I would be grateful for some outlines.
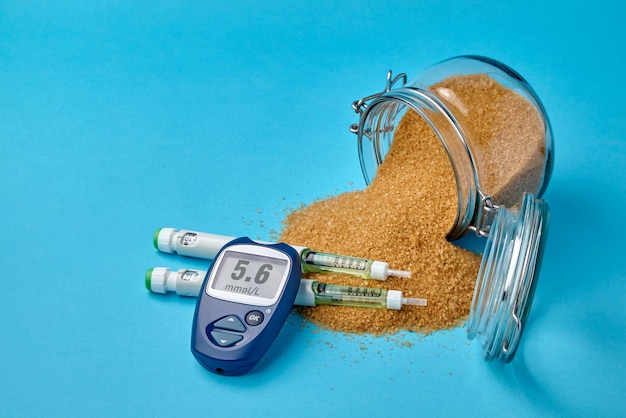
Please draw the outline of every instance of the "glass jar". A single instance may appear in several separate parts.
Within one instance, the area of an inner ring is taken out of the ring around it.
[[[493,59],[476,56],[461,56],[444,61],[429,68],[407,84],[405,73],[395,77],[389,71],[384,91],[354,102],[353,107],[360,116],[359,122],[350,129],[357,135],[359,156],[363,174],[368,184],[372,181],[392,144],[396,127],[406,112],[412,110],[428,123],[445,149],[453,168],[457,189],[457,217],[446,236],[450,242],[483,254],[466,329],[469,339],[479,337],[485,347],[485,360],[497,359],[508,362],[514,357],[529,313],[535,289],[549,222],[549,206],[541,197],[549,182],[553,165],[553,147],[550,123],[539,99],[529,84],[513,69]]]

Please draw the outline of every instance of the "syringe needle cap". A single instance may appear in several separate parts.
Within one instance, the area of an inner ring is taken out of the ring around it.
[[[403,298],[402,300],[402,304],[404,305],[423,306],[427,306],[427,299],[419,298]]]
[[[411,276],[411,272],[409,271],[399,270],[389,269],[388,271],[388,275],[390,276],[406,278],[410,278]]]

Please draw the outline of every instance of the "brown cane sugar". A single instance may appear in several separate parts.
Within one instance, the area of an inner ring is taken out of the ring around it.
[[[298,308],[299,313],[314,324],[336,331],[381,334],[407,330],[425,333],[458,325],[468,316],[481,257],[446,241],[446,236],[455,220],[457,208],[457,188],[450,160],[436,135],[425,120],[412,111],[407,111],[397,126],[392,144],[372,183],[365,189],[341,194],[296,210],[286,217],[280,240],[297,245],[306,245],[319,251],[363,257],[388,262],[391,268],[412,271],[411,279],[391,277],[384,282],[336,274],[308,274],[309,278],[328,283],[402,290],[404,296],[425,298],[429,301],[426,307],[404,306],[401,310],[371,309],[329,306],[305,307]],[[486,151],[480,157],[481,168],[490,174],[487,187],[492,194],[507,203],[519,201],[522,189],[532,188],[541,179],[542,167],[537,161],[542,158],[540,144],[543,140],[543,131],[537,111],[528,101],[485,75],[454,76],[436,85],[431,90],[453,88],[457,99],[481,110],[466,114],[468,125]]]
[[[485,74],[457,76],[449,78],[431,88],[450,107],[458,109],[455,113],[475,141],[475,145],[472,151],[476,161],[478,172],[482,174],[481,187],[484,192],[492,197],[494,203],[506,207],[514,206],[525,191],[538,191],[543,180],[545,159],[545,132],[541,116],[529,101],[514,91],[503,86]]]

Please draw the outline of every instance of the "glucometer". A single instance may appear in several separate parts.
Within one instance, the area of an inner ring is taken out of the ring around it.
[[[192,329],[191,350],[195,358],[208,370],[221,375],[241,375],[252,369],[264,355],[281,329],[293,306],[300,285],[301,269],[298,252],[287,244],[271,244],[259,243],[246,238],[238,238],[225,245],[218,253],[204,280],[196,306]]]

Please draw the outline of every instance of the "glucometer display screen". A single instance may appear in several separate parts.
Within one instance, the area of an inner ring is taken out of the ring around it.
[[[211,286],[212,289],[240,295],[245,295],[267,299],[273,299],[279,291],[289,262],[285,259],[281,259],[259,255],[234,251],[226,251],[219,266]]]

